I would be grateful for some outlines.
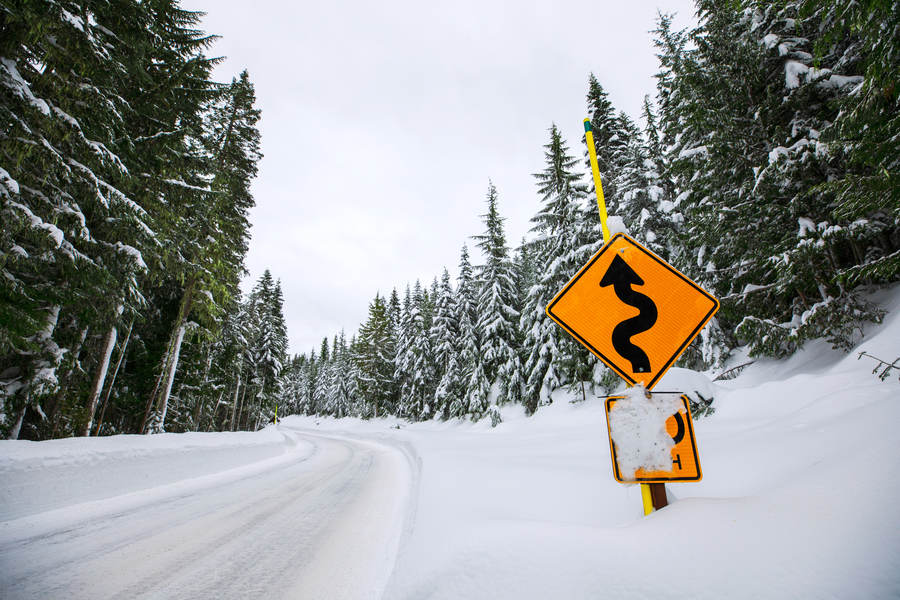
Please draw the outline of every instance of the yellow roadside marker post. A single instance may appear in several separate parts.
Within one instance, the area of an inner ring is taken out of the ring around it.
[[[654,510],[653,505],[651,493],[649,484],[640,483],[640,484],[644,516],[648,515]]]
[[[607,218],[608,218],[599,170],[595,147],[590,120],[586,117],[584,124],[586,143],[588,147],[596,194],[603,235],[603,243],[609,242],[611,237],[607,224]]]
[[[603,242],[608,243],[611,238],[607,223],[608,216],[602,186],[591,123],[589,118],[585,118],[583,122],[585,133],[586,144],[588,148],[591,167],[594,181],[603,236]],[[654,490],[661,499],[661,508],[667,504],[664,484],[649,484],[641,483],[641,491],[645,516],[650,514],[654,509],[653,495],[651,491],[651,486],[658,486],[662,488],[660,495],[660,490]]]

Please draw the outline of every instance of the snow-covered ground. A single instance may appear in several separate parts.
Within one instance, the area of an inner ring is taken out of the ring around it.
[[[289,429],[272,427],[255,434],[121,436],[104,440],[63,440],[43,443],[7,442],[0,445],[0,479],[3,490],[0,508],[0,598],[295,598],[380,598],[394,564],[412,487],[410,454],[401,446],[294,432]]]
[[[876,296],[889,311],[882,326],[872,326],[857,351],[844,355],[817,341],[787,361],[759,360],[733,380],[713,383],[704,375],[674,368],[656,388],[713,395],[716,413],[694,423],[704,477],[700,483],[668,484],[670,507],[643,518],[639,487],[618,485],[613,479],[602,399],[571,403],[565,392],[529,419],[516,406],[504,409],[504,422],[492,430],[487,423],[332,420],[296,416],[256,434],[200,434],[0,443],[0,598],[102,597],[487,598],[900,598],[900,438],[900,387],[895,374],[884,383],[871,374],[873,362],[856,358],[859,349],[892,361],[900,354],[900,288]]]

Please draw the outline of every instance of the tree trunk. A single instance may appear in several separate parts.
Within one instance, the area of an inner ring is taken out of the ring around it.
[[[186,328],[186,324],[181,324],[177,330],[173,347],[172,357],[169,363],[164,385],[163,390],[158,403],[158,421],[154,427],[157,432],[165,432],[165,420],[168,406],[168,400],[170,396],[173,383],[179,360],[181,346]]]
[[[105,339],[101,362],[97,369],[88,401],[87,420],[86,425],[80,434],[86,437],[90,435],[91,428],[93,424],[93,420],[99,398],[103,388],[112,354],[117,338],[117,328],[115,324],[109,329]]]
[[[200,425],[200,419],[202,418],[203,408],[205,400],[201,394],[199,399],[195,405],[194,413],[192,418],[193,422],[193,428],[194,432],[199,431]]]
[[[207,350],[207,356],[203,374],[197,394],[199,398],[195,405],[195,409],[193,415],[194,431],[199,431],[200,421],[202,418],[203,407],[205,403],[204,392],[204,387],[208,380],[208,375],[211,368],[212,356],[213,352],[211,343]]]
[[[256,398],[257,415],[256,422],[253,431],[258,431],[262,416],[262,404],[263,388],[261,385]]]
[[[231,417],[229,421],[229,429],[234,432],[235,417],[236,419],[239,396],[239,394],[241,383],[241,371],[239,368],[238,374],[234,397],[232,410],[231,413]]]
[[[239,431],[241,422],[243,415],[244,404],[245,402],[248,385],[245,383],[244,388],[242,393],[236,421],[232,430],[233,431]]]
[[[157,421],[153,426],[154,432],[163,432],[167,410],[167,406],[179,360],[180,350],[186,329],[186,320],[191,308],[195,280],[191,279],[185,288],[175,325],[168,360],[164,367],[165,376],[163,382],[161,394],[155,403],[155,410],[158,415]]]
[[[126,353],[133,327],[134,320],[132,320],[129,327],[113,372],[112,377],[103,401],[97,423],[96,430],[94,435],[99,436],[106,409],[109,403],[112,391],[119,371]]]
[[[140,433],[143,434],[147,433],[147,425],[161,384],[168,364],[172,348],[172,341],[171,338],[167,344],[159,374],[156,381],[153,391],[149,397],[145,408],[145,412],[140,427]]]
[[[76,345],[71,351],[71,355],[73,360],[72,367],[61,380],[63,382],[55,395],[53,400],[46,412],[47,418],[53,424],[50,439],[56,439],[60,424],[59,410],[66,392],[73,379],[73,375],[77,370],[76,368],[79,363],[79,357],[90,328],[85,326]]]
[[[27,408],[27,404],[23,404],[17,415],[15,423],[10,431],[7,439],[13,440],[17,440],[19,436]]]

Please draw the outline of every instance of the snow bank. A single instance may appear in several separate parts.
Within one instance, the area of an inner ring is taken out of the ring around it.
[[[229,470],[274,458],[297,449],[298,441],[272,427],[259,432],[162,434],[158,435],[127,435],[85,438],[70,438],[39,442],[3,440],[0,444],[0,521],[5,521],[77,504],[109,498]]]

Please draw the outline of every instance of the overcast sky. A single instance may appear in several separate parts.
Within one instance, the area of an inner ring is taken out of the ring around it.
[[[541,170],[550,124],[555,122],[579,158],[588,76],[593,71],[617,108],[638,119],[644,94],[653,94],[657,64],[650,38],[657,12],[677,13],[676,26],[686,26],[694,15],[690,0],[652,0],[571,2],[411,1],[248,2],[244,0],[182,0],[183,8],[205,11],[204,30],[221,36],[211,53],[228,57],[214,74],[223,82],[247,68],[257,93],[264,156],[253,189],[257,206],[251,213],[252,230],[245,292],[267,267],[282,282],[291,353],[306,352],[345,328],[348,337],[358,329],[377,290],[384,294],[420,279],[427,284],[447,266],[455,276],[461,245],[468,243],[475,264],[481,259],[469,236],[480,233],[489,178],[497,187],[509,245],[517,245],[540,205],[531,174]]]

